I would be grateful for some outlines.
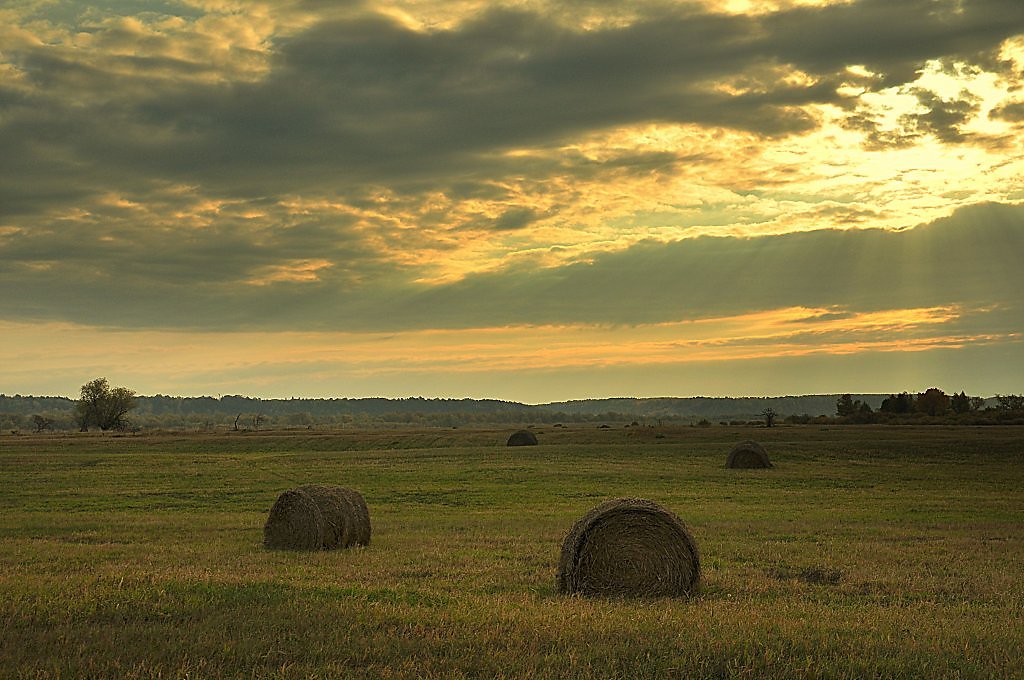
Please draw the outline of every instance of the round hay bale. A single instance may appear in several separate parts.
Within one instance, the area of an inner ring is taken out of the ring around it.
[[[282,492],[272,507],[264,527],[264,546],[273,549],[308,550],[320,550],[324,543],[324,519],[318,504],[310,494],[299,489]]]
[[[700,579],[700,560],[696,544],[683,523],[677,516],[654,502],[644,499],[622,498],[605,502],[597,506],[577,521],[563,541],[558,569],[557,582],[559,592],[567,594],[577,593],[587,596],[616,597],[668,597],[688,595],[696,592]]]
[[[535,434],[528,430],[518,430],[510,436],[507,442],[507,446],[529,446],[538,445],[538,440]]]
[[[750,440],[746,440],[735,445],[729,453],[727,458],[726,465],[727,468],[771,468],[773,466],[768,457],[767,452],[763,446],[757,442]]]
[[[320,511],[323,523],[323,537],[322,548],[327,550],[347,547],[353,543],[356,531],[354,516],[356,512],[348,497],[340,493],[341,487],[313,484],[299,487],[299,491],[304,492],[313,499]]]
[[[359,545],[364,546],[369,545],[371,536],[371,525],[368,507],[363,496],[356,490],[346,487],[334,487],[339,495],[350,505],[352,511],[349,517],[351,521],[350,528],[350,536],[348,542],[344,547],[348,547],[352,545]]]

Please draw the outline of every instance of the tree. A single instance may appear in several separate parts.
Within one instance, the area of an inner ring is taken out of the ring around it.
[[[82,386],[80,398],[75,407],[76,418],[81,430],[86,431],[91,427],[98,427],[104,431],[113,429],[124,430],[128,427],[127,413],[136,406],[135,392],[125,387],[111,388],[106,378],[98,378]]]
[[[771,408],[765,408],[761,413],[762,417],[764,417],[766,427],[770,428],[773,426],[775,418],[777,417],[777,413]]]
[[[937,388],[929,388],[923,393],[919,393],[915,402],[917,410],[930,416],[942,415],[949,410],[950,402],[950,398],[941,390]]]
[[[972,404],[971,399],[963,390],[960,394],[954,393],[950,398],[950,406],[953,411],[958,414],[966,413],[972,410]]]
[[[850,394],[844,394],[836,401],[836,410],[837,416],[848,416],[854,414],[858,408],[855,403]]]
[[[40,433],[50,428],[53,423],[52,419],[37,414],[32,416],[32,420],[35,432]]]
[[[891,393],[882,403],[879,408],[880,411],[897,414],[908,413],[914,411],[914,397],[907,392],[903,392],[897,395]]]

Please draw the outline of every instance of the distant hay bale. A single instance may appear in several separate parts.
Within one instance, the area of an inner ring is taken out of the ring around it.
[[[535,434],[528,430],[518,430],[510,436],[507,442],[507,446],[527,446],[538,445],[538,440]]]
[[[618,597],[672,597],[695,593],[700,581],[700,561],[696,544],[683,523],[677,516],[654,502],[644,499],[622,498],[605,502],[595,507],[574,524],[562,544],[557,579],[559,592],[566,594],[578,593],[587,596]]]
[[[320,550],[324,542],[324,519],[317,502],[305,491],[296,489],[283,492],[273,505],[264,527],[264,546],[273,549],[308,550]]]
[[[727,458],[726,465],[727,468],[770,468],[773,466],[768,457],[767,452],[763,446],[757,442],[750,440],[746,440],[735,445],[729,453]]]
[[[345,548],[355,545],[368,545],[370,537],[369,511],[360,492],[344,487],[313,484],[304,486],[282,493],[274,504],[264,527],[264,544],[267,548],[278,549],[311,550]]]

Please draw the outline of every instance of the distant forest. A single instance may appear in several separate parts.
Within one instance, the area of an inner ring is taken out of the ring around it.
[[[579,400],[533,405],[500,400],[480,399],[401,398],[262,399],[235,395],[217,397],[136,396],[129,420],[133,428],[152,429],[248,430],[261,429],[422,425],[448,427],[478,424],[588,422],[652,425],[675,423],[708,426],[717,424],[752,425],[763,423],[765,411],[771,411],[777,423],[874,422],[915,421],[942,416],[966,423],[1006,422],[1015,412],[1001,413],[995,400],[975,397],[969,412],[927,413],[915,410],[915,395],[893,395],[870,394],[763,397],[617,398]],[[0,395],[0,431],[77,430],[74,398]]]

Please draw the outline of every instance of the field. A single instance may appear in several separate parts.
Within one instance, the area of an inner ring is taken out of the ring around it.
[[[1024,428],[779,427],[770,429],[596,427],[537,428],[540,446],[507,448],[505,429],[214,434],[0,436],[0,673],[4,677],[419,677],[1021,677],[1024,672]],[[674,511],[687,523],[703,554],[703,588],[695,598],[679,600],[591,600],[557,595],[554,582],[561,540],[576,519],[605,498],[646,497]],[[306,482],[337,483],[360,489],[369,504],[374,535],[368,548],[316,553],[266,551],[261,544],[263,522],[278,493]],[[769,470],[727,470],[722,465],[733,442],[753,436],[766,445],[777,467]]]

